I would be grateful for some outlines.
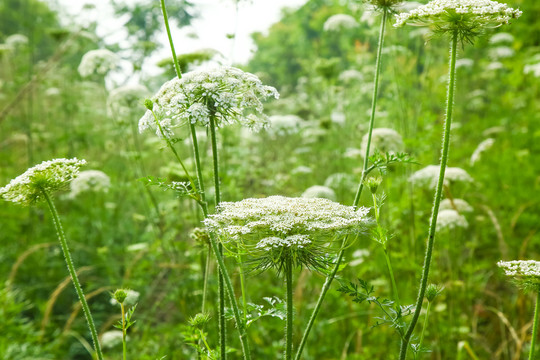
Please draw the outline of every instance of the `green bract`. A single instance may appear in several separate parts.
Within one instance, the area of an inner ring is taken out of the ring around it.
[[[59,190],[67,189],[71,181],[78,176],[79,172],[81,166],[86,164],[86,160],[78,160],[77,158],[69,159],[62,158],[43,162],[40,164],[28,169],[26,172],[12,180],[9,184],[0,189],[0,196],[7,200],[23,205],[30,205],[38,202],[44,199],[43,195],[43,191],[50,193]]]

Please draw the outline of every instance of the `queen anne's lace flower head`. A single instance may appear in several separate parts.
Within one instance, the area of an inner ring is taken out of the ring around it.
[[[155,115],[158,121],[172,133],[172,129],[188,122],[204,126],[209,124],[210,116],[214,116],[217,126],[239,123],[256,131],[264,127],[267,122],[266,117],[262,114],[263,106],[261,101],[269,97],[279,98],[279,94],[276,89],[270,86],[263,85],[260,79],[255,75],[233,67],[220,67],[215,69],[194,71],[184,74],[181,79],[175,78],[165,83],[147,105],[149,109],[139,122],[139,128],[141,132],[148,128],[156,129]],[[160,136],[159,129],[155,132]],[[248,110],[253,112],[246,115]]]
[[[439,210],[454,210],[460,213],[468,213],[473,212],[473,208],[469,203],[462,199],[445,199],[441,201],[440,205]]]
[[[315,269],[323,268],[327,261],[325,252],[330,251],[329,247],[323,246],[334,236],[349,233],[357,234],[363,231],[367,226],[369,209],[345,206],[326,199],[316,198],[291,198],[280,196],[271,196],[266,198],[257,199],[251,198],[236,202],[223,202],[218,206],[217,213],[208,217],[204,222],[209,230],[217,233],[222,239],[228,249],[232,246],[242,247],[255,256],[257,264],[255,268],[264,269],[275,267],[281,271],[287,258],[292,258],[293,267],[305,266]]]
[[[396,20],[395,27],[400,27],[406,24],[430,27],[434,31],[440,33],[452,33],[457,32],[460,41],[470,41],[484,29],[497,27],[503,24],[508,24],[511,19],[518,18],[523,13],[519,10],[510,8],[505,4],[489,0],[432,0],[432,1],[409,12],[396,15]]]
[[[350,15],[344,14],[337,14],[329,17],[326,21],[323,26],[324,31],[331,32],[336,31],[340,31],[348,29],[353,29],[358,27],[358,23],[355,18]]]
[[[296,115],[291,114],[289,115],[274,115],[269,117],[269,121],[268,125],[266,129],[269,134],[273,136],[281,136],[290,135],[298,133],[302,125],[303,121],[300,117]]]
[[[456,210],[450,209],[445,209],[438,212],[436,227],[437,231],[448,230],[452,230],[457,228],[461,228],[465,229],[468,228],[468,223],[463,215],[460,215]]]
[[[513,261],[500,261],[496,264],[501,268],[502,268],[507,276],[512,277],[514,282],[520,287],[526,290],[539,291],[540,289],[540,262],[532,260],[515,260]]]
[[[119,330],[109,330],[111,331],[104,332],[101,336],[101,343],[103,348],[108,349],[113,348],[122,344],[123,338],[123,332]]]
[[[83,77],[87,77],[95,73],[99,75],[106,75],[108,72],[117,68],[119,61],[119,57],[114,53],[109,50],[105,49],[99,49],[95,50],[92,50],[83,55],[81,62],[78,68],[79,74]]]
[[[372,134],[369,156],[372,156],[375,152],[388,153],[394,154],[403,151],[404,146],[402,138],[400,134],[393,129],[385,128],[374,128]],[[361,148],[362,154],[366,153],[368,138],[369,134],[365,134],[362,139]]]
[[[409,177],[409,181],[418,186],[423,186],[429,188],[435,188],[437,184],[440,168],[440,166],[436,165],[430,165],[415,172]],[[454,167],[447,167],[445,170],[444,184],[448,186],[454,183],[473,183],[473,178],[464,170],[460,168]]]
[[[109,115],[121,123],[127,121],[130,116],[139,111],[145,99],[149,96],[150,92],[144,85],[137,84],[135,85],[128,85],[117,88],[111,91],[107,99],[107,107]]]
[[[74,159],[57,159],[46,161],[27,170],[26,172],[12,180],[8,185],[0,189],[0,196],[7,200],[23,205],[30,205],[38,202],[44,199],[43,192],[51,193],[58,190],[62,190],[68,188],[71,181],[76,178],[82,165],[86,164],[85,160]]]
[[[499,32],[501,33],[497,33],[490,37],[489,42],[491,44],[502,44],[500,43],[512,44],[514,41],[514,36],[509,33],[503,32]]]
[[[70,197],[75,197],[82,193],[87,192],[102,192],[107,193],[111,185],[109,176],[103,172],[98,170],[87,170],[79,173],[78,177],[73,180],[70,185],[71,190]]]
[[[334,190],[327,186],[315,185],[310,187],[303,192],[301,196],[305,198],[322,198],[327,199],[332,201],[336,201],[336,194]]]

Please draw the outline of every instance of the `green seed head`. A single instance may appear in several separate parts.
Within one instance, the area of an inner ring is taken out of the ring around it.
[[[112,295],[113,299],[117,301],[118,303],[123,304],[128,294],[127,295],[127,290],[123,289],[117,289]]]
[[[199,313],[189,319],[189,323],[192,327],[196,328],[201,329],[208,323],[210,319],[210,315],[206,313]]]
[[[428,302],[432,302],[438,295],[440,295],[444,288],[438,285],[434,284],[429,284],[426,289],[426,291],[425,296],[428,301]]]
[[[144,101],[144,105],[148,110],[152,110],[153,108],[153,101],[151,99],[147,99]]]
[[[377,192],[378,186],[382,183],[382,179],[379,175],[378,177],[371,177],[367,178],[364,182],[364,185],[369,188],[372,194],[374,194]]]

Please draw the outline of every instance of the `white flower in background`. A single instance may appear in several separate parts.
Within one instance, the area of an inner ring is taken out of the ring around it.
[[[475,61],[469,58],[462,58],[456,60],[456,68],[469,68],[473,67]]]
[[[354,69],[350,69],[342,72],[338,77],[339,81],[347,85],[353,85],[361,83],[364,79],[364,78],[363,74],[359,71]]]
[[[345,124],[346,120],[346,116],[345,115],[342,111],[336,110],[331,113],[330,118],[333,123],[341,125]]]
[[[540,61],[539,63],[533,64],[525,65],[523,71],[524,74],[531,74],[535,77],[539,78],[540,76]]]
[[[101,336],[101,343],[102,347],[108,349],[113,348],[122,344],[123,340],[123,332],[119,330],[112,330],[110,331],[104,332]]]
[[[72,181],[70,185],[71,191],[69,196],[73,198],[76,197],[82,193],[87,192],[100,192],[107,193],[111,185],[109,176],[103,172],[98,170],[87,170],[79,173],[79,176]]]
[[[348,265],[352,267],[357,266],[364,262],[370,255],[370,251],[367,249],[359,249],[355,251],[354,251]]]
[[[468,213],[473,212],[473,208],[472,207],[469,203],[462,199],[453,199],[452,201],[449,199],[445,199],[441,201],[440,205],[439,210],[455,210],[459,212],[460,213]]]
[[[429,188],[435,188],[437,184],[440,169],[440,165],[430,165],[417,171],[410,176],[408,180],[417,186],[421,186]],[[446,167],[445,173],[444,184],[447,186],[454,183],[473,183],[473,178],[464,170],[460,168],[454,167]]]
[[[77,177],[80,171],[80,167],[86,164],[86,160],[80,160],[76,158],[70,159],[61,158],[43,162],[27,170],[26,172],[12,180],[8,185],[0,189],[0,196],[6,200],[14,202],[24,206],[36,203],[44,199],[43,192],[51,193],[55,191],[67,189],[71,181]]]
[[[355,18],[350,15],[344,14],[337,14],[329,17],[326,21],[323,26],[324,31],[330,32],[339,31],[350,29],[354,29],[354,28],[358,27],[358,23]]]
[[[512,277],[515,283],[526,290],[532,290],[536,291],[540,290],[540,262],[532,260],[515,260],[513,261],[500,261],[496,264],[501,268],[502,268],[507,276]]]
[[[505,4],[499,3],[495,1],[485,0],[433,0],[427,4],[419,7],[406,13],[396,14],[396,22],[394,26],[398,27],[408,24],[413,25],[430,26],[440,32],[451,32],[455,30],[462,32],[474,33],[483,28],[489,28],[496,27],[503,24],[507,24],[511,19],[521,17],[522,11],[510,8]]]
[[[304,166],[299,166],[295,168],[291,171],[292,176],[293,175],[307,175],[313,173],[313,171],[310,167]]]
[[[512,44],[514,41],[514,36],[509,33],[503,32],[499,32],[501,33],[497,33],[490,37],[489,42],[491,44],[501,44],[505,43],[508,44]]]
[[[297,134],[302,126],[303,120],[299,116],[290,114],[291,115],[273,115],[268,118],[269,121],[266,130],[270,135],[275,136],[284,136],[288,135]]]
[[[304,198],[322,198],[334,201],[336,201],[336,194],[333,189],[330,188],[326,186],[315,185],[310,187],[303,192],[301,196]]]
[[[343,155],[345,158],[354,159],[358,159],[363,157],[364,156],[364,152],[361,151],[363,150],[356,148],[347,148],[344,153]]]
[[[331,188],[335,190],[345,189],[350,190],[354,190],[357,182],[351,174],[345,173],[336,173],[331,175],[324,181],[324,186]]]
[[[59,89],[55,87],[51,87],[46,90],[45,90],[44,94],[48,97],[55,97],[60,95],[61,93],[60,89]]]
[[[81,62],[78,68],[79,74],[83,77],[87,77],[95,73],[99,75],[106,75],[110,71],[116,69],[120,60],[118,56],[114,53],[109,50],[105,49],[99,49],[95,50],[92,50],[83,55]]]
[[[492,147],[496,140],[492,138],[488,138],[480,143],[474,151],[470,159],[470,164],[473,165],[478,162],[481,158],[482,153],[483,153]]]
[[[29,38],[24,35],[20,34],[15,34],[8,36],[5,40],[5,44],[6,44],[10,47],[15,47],[24,45],[28,44],[28,39]]]
[[[371,142],[369,156],[372,156],[377,150],[383,154],[387,152],[393,154],[403,151],[404,146],[403,141],[401,135],[392,129],[386,128],[377,128],[373,129]],[[362,139],[361,147],[362,157],[366,153],[368,137],[368,134],[365,134]]]
[[[515,55],[515,51],[510,47],[506,46],[498,46],[493,48],[489,49],[489,56],[492,60],[496,60],[508,58],[512,57]]]
[[[468,228],[468,223],[463,215],[461,215],[456,211],[452,209],[447,209],[443,210],[440,210],[437,217],[436,229],[437,231],[448,230],[452,230],[457,228],[461,228],[465,229]]]
[[[206,127],[210,120],[210,116],[214,116],[218,127],[238,123],[256,131],[266,126],[267,122],[266,116],[262,115],[263,105],[261,101],[269,97],[279,98],[279,94],[276,89],[270,86],[263,85],[260,79],[254,75],[233,67],[220,67],[212,69],[194,71],[184,74],[181,79],[175,78],[165,83],[154,97],[146,102],[147,111],[139,122],[139,128],[141,132],[148,128],[155,129],[158,136],[162,136],[161,131],[157,128],[155,116],[166,132],[165,136],[172,136],[172,129],[189,122]]]
[[[493,61],[486,66],[486,70],[492,71],[496,71],[499,70],[504,69],[504,64],[500,62],[496,61]]]
[[[117,88],[111,91],[107,99],[107,108],[109,116],[117,119],[122,122],[128,120],[129,117],[143,108],[144,101],[150,94],[149,90],[144,86],[139,84],[128,85]]]

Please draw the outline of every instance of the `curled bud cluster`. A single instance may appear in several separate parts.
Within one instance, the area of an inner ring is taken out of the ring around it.
[[[0,189],[0,196],[6,200],[17,203],[21,205],[31,205],[44,199],[43,192],[51,193],[59,190],[63,190],[68,188],[71,181],[78,176],[81,166],[86,164],[86,160],[80,160],[76,158],[70,159],[61,158],[43,162],[27,170],[26,172],[12,180],[8,185]]]
[[[180,78],[173,79],[165,83],[151,100],[145,102],[145,106],[148,110],[139,122],[139,131],[142,132],[149,128],[155,129],[158,136],[172,136],[172,129],[186,123],[208,126],[211,116],[215,119],[217,127],[229,124],[239,123],[257,131],[266,125],[266,117],[262,114],[263,106],[261,101],[269,97],[279,98],[279,94],[276,89],[270,86],[263,85],[260,79],[254,75],[233,67],[220,67],[215,69],[195,71],[187,73]],[[158,122],[162,129],[155,123]]]

